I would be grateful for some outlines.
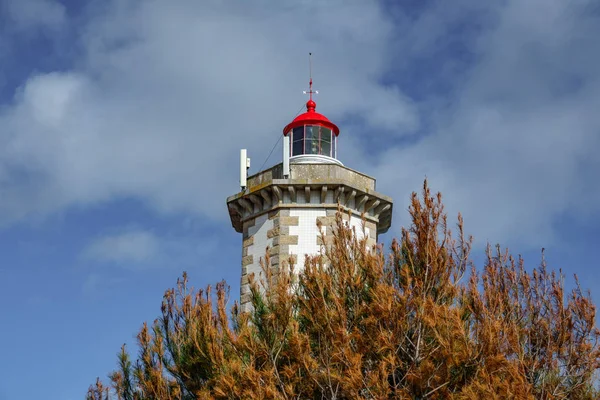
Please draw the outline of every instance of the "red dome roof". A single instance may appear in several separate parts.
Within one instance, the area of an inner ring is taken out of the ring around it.
[[[316,103],[311,99],[306,104],[307,110],[308,111],[298,116],[289,124],[283,129],[283,134],[286,135],[294,128],[299,127],[305,125],[320,125],[328,128],[332,130],[337,137],[339,134],[339,128],[334,124],[325,116],[315,111],[316,107]]]

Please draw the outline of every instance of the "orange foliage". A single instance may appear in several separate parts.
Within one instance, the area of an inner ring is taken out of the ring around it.
[[[600,366],[599,330],[595,328],[595,306],[579,286],[565,295],[562,276],[548,271],[544,260],[539,268],[526,273],[522,259],[515,260],[506,252],[487,250],[487,262],[480,275],[470,262],[471,240],[465,238],[460,214],[456,239],[448,229],[440,195],[432,196],[425,182],[422,201],[413,193],[411,209],[412,226],[402,230],[401,240],[393,242],[387,259],[380,247],[367,248],[366,239],[359,241],[338,212],[333,240],[321,256],[307,257],[303,271],[295,272],[288,267],[274,272],[266,255],[261,276],[250,279],[253,311],[241,314],[236,303],[229,317],[227,312],[228,288],[219,282],[214,296],[209,286],[205,291],[189,289],[187,275],[165,293],[161,315],[150,328],[146,324],[138,334],[139,356],[133,365],[124,347],[119,355],[119,369],[111,375],[112,392],[117,400],[166,399],[380,399],[384,398],[439,399],[598,399],[596,372]],[[99,380],[89,390],[87,399],[109,399],[108,389]]]

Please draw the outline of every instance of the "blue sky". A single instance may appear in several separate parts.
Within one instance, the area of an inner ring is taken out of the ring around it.
[[[116,365],[116,353],[123,342],[131,344],[142,323],[158,316],[162,294],[185,269],[196,288],[227,279],[234,300],[239,290],[241,238],[230,226],[224,199],[237,191],[238,148],[248,148],[254,170],[262,165],[278,136],[306,100],[301,93],[307,87],[307,52],[312,51],[318,109],[341,127],[339,157],[345,165],[376,177],[379,191],[395,198],[395,213],[391,231],[380,239],[387,243],[406,225],[409,196],[427,176],[434,190],[442,191],[451,220],[460,211],[464,216],[467,231],[475,237],[474,259],[480,261],[486,242],[500,243],[525,256],[528,267],[538,266],[540,249],[545,246],[550,267],[578,275],[597,301],[600,295],[596,250],[600,236],[600,48],[600,7],[592,0],[420,1],[221,1],[111,0],[105,1],[0,0],[0,298],[2,305],[0,399],[80,399],[97,376],[105,377]],[[279,148],[266,165],[280,161]]]

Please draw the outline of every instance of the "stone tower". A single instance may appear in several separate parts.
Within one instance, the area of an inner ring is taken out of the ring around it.
[[[273,269],[291,258],[296,261],[295,270],[303,268],[305,254],[314,255],[319,253],[322,239],[316,223],[320,223],[326,237],[331,231],[338,205],[351,214],[348,224],[357,227],[356,233],[362,235],[362,214],[365,219],[365,233],[369,244],[375,244],[379,233],[385,233],[390,226],[392,217],[392,199],[377,192],[375,179],[346,167],[337,159],[338,127],[321,114],[316,112],[316,104],[312,98],[312,82],[311,78],[307,111],[296,118],[283,129],[283,162],[249,177],[242,191],[227,198],[227,204],[232,224],[236,231],[243,234],[241,287],[240,302],[243,310],[247,310],[250,299],[248,276],[253,272],[257,278],[261,271],[260,262],[268,246]]]

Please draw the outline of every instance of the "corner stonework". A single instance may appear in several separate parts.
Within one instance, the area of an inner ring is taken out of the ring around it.
[[[352,228],[356,229],[357,235],[359,238],[363,238],[363,234],[367,236],[367,247],[371,248],[377,244],[377,224],[371,221],[353,216],[342,212],[342,218],[345,224]],[[317,224],[322,227],[323,232],[325,233],[324,236],[319,235],[318,240],[318,244],[321,245],[330,246],[333,241],[334,232],[336,228],[336,216],[338,210],[327,209],[327,216],[317,218]],[[363,223],[364,225],[364,233],[363,230]]]
[[[271,168],[248,177],[246,189],[228,198],[227,203],[233,227],[243,235],[242,246],[242,267],[240,297],[241,311],[249,311],[251,296],[249,288],[249,277],[252,273],[259,281],[262,275],[261,261],[268,250],[271,271],[276,274],[284,264],[290,263],[295,273],[304,267],[304,256],[320,254],[323,242],[320,232],[325,234],[325,245],[330,244],[335,225],[335,215],[339,209],[350,227],[355,229],[358,235],[363,236],[363,222],[368,246],[376,245],[378,233],[385,233],[391,224],[392,210],[392,199],[375,191],[375,179],[337,164],[290,164],[290,176],[283,177],[282,163]]]
[[[280,265],[289,262],[290,258],[289,244],[298,244],[298,235],[289,235],[289,226],[298,226],[298,218],[289,216],[291,210],[285,208],[274,210],[260,216],[245,221],[243,225],[242,264],[242,272],[240,294],[240,303],[242,311],[248,311],[251,298],[249,283],[249,275],[254,274],[254,280],[260,280],[263,275],[261,261],[264,262],[267,250],[270,258],[270,267],[273,274],[278,273]],[[292,256],[292,260],[297,259]]]

